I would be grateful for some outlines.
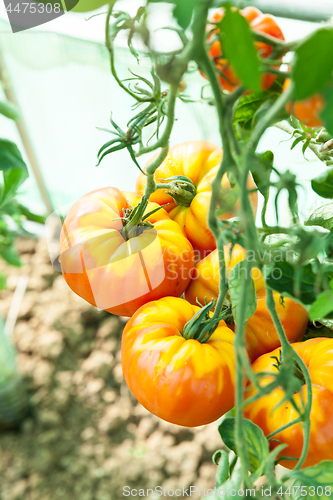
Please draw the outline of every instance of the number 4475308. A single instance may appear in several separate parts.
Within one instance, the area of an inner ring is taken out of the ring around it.
[[[59,13],[61,9],[61,4],[56,2],[53,6],[51,3],[43,4],[45,3],[39,3],[37,4],[33,2],[32,3],[26,2],[22,2],[12,6],[10,2],[6,9],[8,13],[16,12],[17,13],[37,13],[35,12],[42,13],[46,12],[50,14],[53,10],[54,13]]]
[[[319,497],[324,495],[327,496],[331,496],[332,488],[329,486],[324,487],[320,486],[314,487],[316,486],[299,486],[293,485],[295,486],[288,487],[284,492],[282,485],[277,492],[277,494],[282,496],[287,495],[297,498],[301,496],[319,496]]]

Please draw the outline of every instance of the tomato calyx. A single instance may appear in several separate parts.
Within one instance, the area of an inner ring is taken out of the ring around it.
[[[134,208],[127,202],[130,208],[123,209],[123,228],[121,232],[125,240],[127,241],[131,238],[139,236],[145,230],[154,228],[154,225],[149,221],[147,219],[156,212],[165,206],[165,205],[160,206],[152,210],[146,214],[144,214],[148,204],[148,200],[144,197],[143,197],[140,203]]]
[[[173,198],[177,205],[188,207],[190,206],[192,201],[197,193],[197,189],[192,180],[185,176],[179,175],[165,179],[165,181],[169,181],[167,187],[167,193]]]
[[[228,316],[230,316],[229,308],[222,314],[217,318],[213,318],[210,316],[210,312],[215,305],[216,301],[213,300],[207,304],[200,309],[185,325],[183,330],[182,335],[186,340],[193,339],[198,341],[201,343],[206,343],[210,338],[215,331],[218,326],[219,322],[224,319]]]
[[[305,378],[301,368],[298,362],[294,359],[292,360],[293,368],[293,375],[295,379],[300,383],[295,385],[296,386],[293,392],[294,393],[298,392],[299,388],[304,385],[306,384]],[[283,363],[282,358],[282,352],[280,348],[279,353],[279,357],[275,356],[271,356],[271,359],[274,359],[276,363],[272,365],[280,372],[282,371],[282,367]]]

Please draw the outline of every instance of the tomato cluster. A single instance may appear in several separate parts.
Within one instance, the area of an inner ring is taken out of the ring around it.
[[[125,380],[136,398],[150,411],[165,420],[182,426],[198,426],[214,421],[233,407],[235,382],[234,325],[218,319],[211,327],[214,302],[218,295],[218,262],[214,239],[207,222],[212,182],[222,157],[222,150],[209,142],[193,141],[174,146],[155,174],[155,181],[163,185],[142,206],[146,175],[141,174],[137,181],[137,193],[122,192],[115,188],[102,188],[89,193],[74,203],[65,219],[61,235],[60,261],[64,278],[73,291],[90,303],[113,314],[131,317],[124,330],[122,342],[122,363]],[[257,294],[257,310],[246,324],[246,348],[251,361],[279,346],[279,339],[265,304],[265,285],[261,273],[257,269],[254,280]],[[277,293],[275,299],[278,313],[290,341],[301,340],[307,324],[307,312],[302,306],[287,298],[283,302]],[[225,219],[238,215],[238,192],[224,175],[221,184],[221,217]],[[245,250],[237,244],[230,253],[229,247],[224,247],[228,274],[246,255]],[[251,195],[252,207],[256,212],[257,200],[253,180],[249,176],[248,185]],[[180,298],[185,293],[186,299]]]
[[[171,146],[166,158],[153,174],[157,189],[146,199],[147,168],[158,156],[151,157],[136,183],[136,193],[122,192],[114,187],[101,188],[86,194],[71,207],[62,228],[59,259],[65,280],[73,291],[91,304],[112,314],[130,317],[123,332],[121,349],[123,373],[127,384],[138,401],[152,413],[169,422],[189,427],[207,424],[221,417],[234,406],[235,394],[236,364],[234,348],[235,326],[231,312],[220,318],[214,308],[219,295],[219,263],[215,239],[208,225],[208,215],[212,193],[211,189],[224,153],[218,146],[205,141],[191,141]],[[333,458],[332,448],[326,444],[333,442],[333,422],[330,418],[330,407],[333,402],[333,339],[314,339],[301,343],[308,323],[308,312],[302,305],[273,291],[276,310],[287,338],[309,370],[313,386],[313,403],[311,417],[310,447],[304,466],[314,465],[320,460]],[[256,398],[257,385],[247,384],[245,416],[261,427],[266,435],[275,435],[270,443],[273,448],[279,441],[288,445],[282,454],[297,459],[302,454],[303,430],[301,421],[287,428],[299,415],[295,408],[302,408],[306,402],[306,386],[301,376],[293,405],[285,400],[284,389],[275,386],[270,394]],[[255,311],[245,324],[245,344],[247,355],[262,387],[269,386],[279,368],[280,339],[266,304],[267,294],[264,278],[259,268],[252,271],[257,303]],[[212,19],[207,38],[209,53],[218,71],[220,86],[230,92],[241,83],[223,54],[217,23],[224,17],[224,9],[218,9]],[[223,221],[238,216],[240,192],[226,173],[221,180],[218,215]],[[322,96],[313,96],[309,100],[287,105],[287,109],[308,126],[316,127],[321,125],[319,114],[323,106]],[[240,11],[253,30],[283,40],[282,32],[272,16],[265,15],[252,6]],[[237,244],[223,248],[228,278],[247,257],[245,249]],[[254,216],[257,208],[257,189],[250,174],[247,185]],[[272,52],[271,46],[261,42],[255,42],[260,58],[267,58]],[[262,88],[267,89],[275,82],[276,75],[266,72],[262,77]],[[227,297],[224,310],[231,311],[233,298]],[[282,463],[291,468],[289,459]],[[286,429],[274,434],[282,425]],[[283,90],[290,84],[287,79]]]

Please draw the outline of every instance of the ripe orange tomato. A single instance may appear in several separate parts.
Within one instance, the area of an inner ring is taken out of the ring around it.
[[[160,183],[167,182],[168,178],[176,176],[185,176],[193,182],[194,186],[193,198],[186,206],[176,203],[167,190],[159,189],[151,195],[150,200],[161,205],[168,204],[165,208],[168,212],[170,217],[177,222],[184,228],[187,237],[195,248],[200,254],[199,258],[216,248],[216,242],[208,227],[207,218],[211,196],[211,183],[215,177],[222,157],[222,150],[214,144],[204,141],[189,141],[171,147],[167,157],[155,173],[155,180]],[[221,186],[227,210],[220,218],[227,219],[235,216],[238,206],[237,202],[238,198],[237,189],[231,189],[227,175],[223,176]],[[146,181],[145,175],[140,174],[137,180],[136,189],[138,194],[143,195]],[[253,211],[257,210],[257,191],[250,194]],[[255,184],[249,175],[248,184],[248,189],[255,189]],[[152,162],[157,156],[156,154],[148,163]]]
[[[163,208],[147,218],[151,226],[141,227],[137,225],[129,236],[125,234],[122,217],[140,202],[140,197],[132,193],[123,193],[115,188],[108,187],[92,191],[74,203],[65,220],[61,235],[60,255],[59,259],[65,280],[73,291],[90,303],[113,314],[130,316],[143,304],[166,295],[179,296],[183,293],[190,279],[190,273],[194,263],[194,255],[192,246],[177,223],[173,222]],[[149,202],[145,214],[159,206]]]
[[[321,94],[316,94],[302,101],[290,102],[286,105],[286,109],[288,113],[293,115],[301,122],[308,127],[312,127],[316,128],[321,127],[324,125],[319,115],[325,106],[325,101]],[[291,79],[286,79],[283,88],[284,92],[289,86],[291,82]]]
[[[122,365],[125,381],[134,395],[145,408],[162,419],[178,425],[192,427],[207,424],[217,419],[232,408],[234,404],[235,370],[235,357],[233,347],[233,333],[222,320],[210,339],[205,344],[193,339],[186,340],[182,334],[185,325],[200,308],[180,298],[165,297],[142,306],[126,325],[123,333],[121,350],[122,358]]]
[[[261,273],[258,269],[254,268],[252,272],[257,296],[257,308],[255,313],[248,321],[245,328],[245,336],[247,352],[252,361],[261,355],[272,350],[280,345],[278,334],[266,306],[266,294],[264,281]],[[217,299],[219,291],[219,279],[218,256],[217,250],[215,250],[196,265],[193,277],[185,293],[186,298],[191,304],[196,304],[198,300],[202,304],[207,300]],[[306,308],[286,296],[281,304],[281,297],[277,292],[273,292],[277,311],[287,336],[290,342],[294,342],[300,340],[304,335],[308,321],[308,314]],[[236,264],[246,258],[246,251],[239,245],[235,245],[230,258],[229,246],[225,246],[225,259],[228,275]]]
[[[220,74],[219,79],[221,87],[228,91],[234,90],[240,83],[237,77],[228,62],[223,56],[220,40],[216,38],[216,29],[208,36],[209,50],[209,54]],[[284,36],[274,17],[270,15],[261,13],[257,8],[249,6],[239,11],[248,22],[251,28],[255,31],[266,34],[284,41]],[[262,42],[254,42],[257,50],[262,58],[266,58],[272,53],[272,47]],[[273,84],[276,79],[276,75],[266,73],[262,75],[262,89],[266,90]],[[210,21],[213,23],[219,22],[224,16],[224,8],[218,8]],[[210,29],[214,28],[211,24]]]
[[[309,450],[303,468],[315,465],[324,460],[333,460],[333,421],[332,417],[333,397],[333,339],[323,338],[316,338],[292,345],[295,350],[304,362],[310,374],[313,394],[312,406],[310,416],[311,422]],[[299,416],[297,412],[289,401],[285,402],[279,406],[284,396],[283,388],[279,387],[268,394],[245,406],[244,416],[260,426],[266,436]],[[303,423],[297,423],[274,436],[274,438],[289,446],[282,451],[283,456],[299,458],[301,454],[303,443]],[[279,357],[279,348],[274,351],[266,354],[257,359],[252,366],[255,373],[272,373],[277,372],[276,361],[272,356]],[[305,383],[294,396],[294,400],[299,408],[303,408],[302,401],[307,402],[307,393]],[[268,375],[260,379],[260,386],[266,386],[272,381],[272,377]],[[296,465],[297,461],[283,460],[280,464],[290,469]],[[247,392],[248,399],[255,394],[256,390],[250,385]],[[278,441],[271,441],[272,448],[278,445]]]

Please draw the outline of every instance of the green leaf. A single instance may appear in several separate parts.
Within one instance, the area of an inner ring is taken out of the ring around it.
[[[321,113],[320,112],[320,116],[323,121],[325,125],[326,130],[332,135],[333,135],[333,81],[331,80],[325,87],[322,92],[325,102],[325,106]]]
[[[333,485],[333,461],[325,460],[315,466],[296,471],[294,470],[286,475],[293,480],[299,481],[302,485],[307,487],[307,496],[305,498],[316,500],[323,500],[331,497]],[[325,495],[325,487],[328,487],[327,493],[329,494]]]
[[[203,500],[220,500],[225,498],[232,497],[236,500],[243,498],[242,496],[238,495],[238,491],[241,485],[243,478],[241,465],[240,460],[237,460],[230,479],[229,479],[217,487],[216,488],[216,492],[211,495],[205,497]],[[252,493],[249,493],[249,496],[254,496],[255,488],[253,488]]]
[[[253,91],[259,91],[261,86],[261,80],[260,65],[252,34],[248,23],[244,17],[236,10],[231,10],[230,6],[226,6],[224,18],[217,24],[221,32],[223,53],[226,57],[233,68],[238,77],[247,88]]]
[[[4,139],[0,139],[0,168],[3,172],[4,184],[0,188],[0,207],[4,205],[10,198],[14,196],[18,188],[28,177],[28,170],[19,150],[16,145],[12,142]]]
[[[268,442],[261,429],[251,421],[247,419],[243,419],[243,426],[245,437],[245,442],[240,444],[246,447],[248,455],[250,468],[250,472],[255,473],[256,471],[261,474],[264,468],[265,462],[269,452],[269,447]],[[218,428],[219,432],[224,443],[229,448],[237,454],[235,438],[235,418],[225,418]]]
[[[333,201],[327,204],[316,208],[313,212],[305,222],[304,224],[307,226],[320,226],[326,229],[331,230],[333,229]]]
[[[226,450],[219,450],[214,453],[214,454],[212,458],[214,464],[218,465],[218,469],[216,475],[216,486],[222,485],[229,477],[229,456]]]
[[[13,246],[4,249],[0,249],[0,256],[9,264],[13,266],[20,267],[22,264],[18,254]]]
[[[295,100],[302,100],[323,89],[331,77],[333,69],[333,60],[332,56],[333,50],[333,29],[330,27],[325,27],[317,31],[308,37],[302,44],[297,47],[292,65],[292,77],[295,87]],[[311,66],[309,63],[311,60]]]
[[[234,266],[231,270],[228,278],[228,282],[234,320],[237,326],[238,320],[238,314],[242,291],[244,287],[244,279],[246,276],[247,271],[246,267],[246,262],[243,260]],[[246,312],[245,315],[245,322],[255,313],[257,305],[257,300],[254,282],[251,276],[250,281],[248,287]]]
[[[295,148],[297,144],[298,144],[304,140],[304,138],[302,135],[301,137],[297,137],[293,142],[290,149],[291,149],[291,150]]]
[[[47,217],[42,215],[36,214],[30,211],[28,208],[21,204],[18,204],[18,209],[19,207],[20,212],[27,220],[39,223],[40,224],[44,224]]]
[[[193,12],[194,7],[194,3],[193,0],[174,0],[175,6],[173,10],[173,15],[177,21],[180,27],[184,29],[185,30],[190,24]]]
[[[244,126],[251,121],[254,116],[256,112],[265,101],[270,94],[267,92],[259,91],[261,92],[251,93],[240,98],[239,102],[235,111],[234,120],[234,124],[238,123]]]
[[[256,125],[264,115],[266,115],[268,111],[272,106],[276,100],[279,95],[279,94],[275,93],[273,94],[269,91],[269,96],[265,101],[261,103],[259,107],[254,114],[254,115],[251,122],[251,126],[253,129]],[[275,122],[282,120],[284,118],[285,110],[282,110],[278,117],[276,117]]]
[[[0,290],[2,290],[6,288],[6,275],[2,273],[0,273]]]
[[[329,198],[329,199],[333,198],[333,169],[330,170],[325,172],[311,181],[311,185],[313,190],[319,195],[324,198]]]
[[[13,120],[18,120],[20,116],[17,108],[11,102],[7,101],[0,101],[0,113],[6,117]]]
[[[271,150],[267,150],[267,151],[260,155],[260,154],[256,155],[255,159],[252,163],[251,171],[254,181],[258,188],[260,192],[264,197],[266,202],[267,199],[268,201],[270,185],[270,178],[274,161],[274,155]]]
[[[328,315],[333,311],[333,280],[330,283],[330,289],[323,292],[317,297],[315,301],[311,306],[309,313],[309,317],[311,321],[319,320],[324,318]]]
[[[267,275],[266,281],[269,287],[280,293],[286,293],[294,298],[294,285],[296,273],[294,266],[285,261],[280,262],[274,262],[274,268],[268,276]],[[295,297],[300,299],[305,304],[312,304],[316,299],[317,294],[315,290],[316,276],[312,269],[312,264],[308,264],[301,267],[302,273],[300,287],[300,297]]]

